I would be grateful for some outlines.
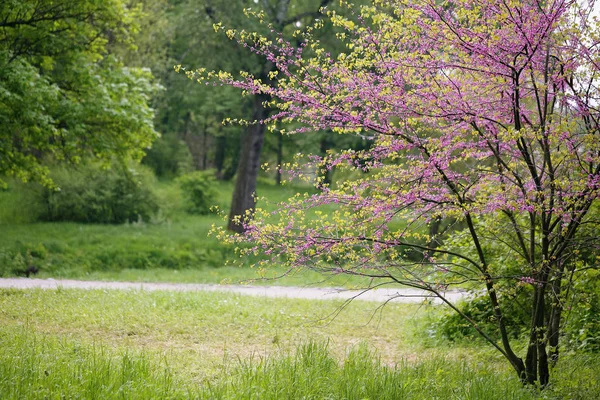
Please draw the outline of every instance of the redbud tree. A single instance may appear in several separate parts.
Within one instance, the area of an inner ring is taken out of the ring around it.
[[[272,130],[288,125],[288,133],[305,135],[324,130],[367,136],[375,141],[368,150],[332,153],[289,168],[292,175],[307,176],[312,170],[318,194],[294,197],[272,214],[257,210],[253,219],[243,215],[246,233],[230,240],[253,243],[243,251],[263,253],[292,267],[307,267],[334,273],[374,277],[372,286],[399,284],[428,291],[464,317],[483,338],[506,358],[523,382],[546,386],[558,354],[561,331],[574,280],[598,267],[600,231],[597,209],[600,190],[600,33],[591,2],[560,0],[388,0],[357,8],[346,4],[344,15],[323,9],[323,20],[299,33],[297,43],[289,43],[277,32],[264,36],[214,27],[277,66],[266,82],[243,72],[239,78],[227,73],[187,72],[195,80],[232,85],[248,93],[266,95],[278,112],[266,120],[246,122],[268,125]],[[487,330],[445,297],[446,289],[465,284],[485,294],[496,330]],[[526,343],[516,341],[505,319],[503,302],[511,301],[510,291],[520,290],[531,318]],[[328,19],[338,28],[337,37],[345,46],[343,52],[330,53],[311,34]],[[330,186],[322,182],[318,172],[335,167],[356,170],[355,178]],[[445,236],[428,231],[427,225],[440,220],[452,222],[452,231]]]

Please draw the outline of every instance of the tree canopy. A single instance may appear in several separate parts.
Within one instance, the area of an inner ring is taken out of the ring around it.
[[[549,363],[557,358],[566,305],[575,290],[571,282],[597,268],[600,247],[598,209],[600,190],[600,29],[592,15],[593,2],[520,0],[507,2],[473,0],[433,1],[393,0],[357,8],[347,5],[346,14],[322,10],[341,31],[337,35],[346,49],[335,56],[314,39],[314,31],[324,24],[321,20],[297,35],[303,43],[297,48],[276,32],[264,35],[228,30],[227,34],[277,66],[266,80],[246,73],[240,80],[226,73],[189,72],[197,79],[221,81],[250,93],[266,96],[278,111],[267,118],[247,122],[275,127],[278,122],[296,122],[295,135],[327,130],[370,137],[376,141],[370,149],[311,157],[311,165],[290,166],[293,174],[314,181],[321,192],[313,196],[295,198],[280,208],[277,219],[258,210],[254,221],[245,219],[245,236],[229,236],[229,240],[255,243],[241,251],[262,253],[284,260],[292,268],[304,266],[334,273],[357,274],[375,278],[373,287],[397,283],[429,291],[459,313],[459,309],[443,295],[448,288],[466,284],[485,293],[498,331],[486,331],[466,315],[462,316],[496,349],[504,355],[524,382],[549,384]],[[505,322],[504,305],[518,295],[526,298],[531,318],[528,346],[520,357]],[[314,173],[334,167],[363,171],[359,178],[332,188]],[[453,223],[454,235],[428,237],[426,226],[439,218]]]
[[[0,127],[0,176],[15,176],[24,181],[36,181],[51,186],[46,160],[79,162],[82,157],[92,156],[102,160],[140,158],[157,135],[153,127],[154,112],[149,105],[150,96],[157,89],[148,70],[126,67],[108,48],[132,46],[132,35],[136,32],[135,9],[129,8],[126,2],[120,0],[36,1],[18,1],[11,0],[0,3]]]

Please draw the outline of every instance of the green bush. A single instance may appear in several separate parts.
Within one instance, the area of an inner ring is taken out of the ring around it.
[[[213,171],[196,171],[177,178],[177,182],[179,183],[186,201],[186,209],[189,213],[196,214],[208,214],[211,208],[216,202],[216,195],[215,186],[216,182]]]
[[[600,352],[600,271],[589,271],[585,276],[573,282],[575,295],[568,296],[565,300],[564,316],[566,323],[562,329],[560,346],[570,350],[593,352]],[[531,311],[521,306],[528,303],[524,298],[527,294],[524,287],[519,289],[509,301],[503,301],[502,310],[509,333],[516,338],[526,333]],[[460,303],[459,307],[463,313],[478,323],[484,331],[497,337],[499,333],[487,295],[481,295]],[[437,322],[437,330],[441,336],[454,341],[471,340],[480,337],[472,326],[455,312],[449,312]],[[509,295],[504,291],[504,296]]]
[[[97,165],[91,164],[72,170],[61,169],[53,172],[52,177],[57,187],[56,189],[43,189],[40,193],[40,198],[43,208],[40,219],[46,221],[69,221],[85,223],[106,223],[115,224],[143,220],[147,220],[158,211],[158,201],[151,188],[153,174],[140,166],[125,168],[118,166],[113,166],[108,169],[104,169]]]
[[[505,324],[509,333],[512,337],[517,338],[524,333],[528,324],[530,318],[529,311],[523,304],[527,304],[525,297],[528,295],[527,288],[522,287],[511,293],[504,292],[503,296],[509,296],[512,298],[502,301],[502,310]],[[458,306],[461,311],[467,316],[478,323],[479,327],[489,334],[499,337],[499,332],[493,310],[489,303],[489,299],[485,293],[472,298],[461,301]],[[462,317],[454,311],[450,311],[440,319],[438,327],[439,333],[445,338],[455,341],[459,341],[464,339],[471,340],[480,337],[474,328]]]
[[[600,352],[600,271],[590,270],[574,281],[574,292],[579,294],[567,298],[566,307],[566,318],[568,322],[565,327],[564,332],[565,342],[568,348],[596,352]]]

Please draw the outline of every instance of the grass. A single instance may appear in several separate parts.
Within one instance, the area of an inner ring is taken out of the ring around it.
[[[223,218],[215,215],[200,216],[186,214],[182,209],[181,193],[175,184],[168,182],[158,182],[156,189],[163,205],[162,212],[152,221],[119,225],[81,224],[75,223],[33,223],[35,209],[23,209],[23,204],[32,203],[32,191],[21,185],[16,185],[14,190],[0,193],[0,277],[23,275],[33,265],[39,272],[36,277],[100,280],[194,283],[234,283],[250,281],[254,284],[337,286],[351,287],[364,285],[366,280],[355,277],[333,276],[326,277],[309,271],[291,273],[282,267],[274,266],[266,271],[258,271],[247,267],[256,260],[236,258],[232,246],[221,243],[209,234],[212,225],[224,224]],[[258,188],[259,194],[269,199],[271,206],[309,188],[288,186],[279,187],[263,183]],[[226,213],[231,196],[232,186],[230,182],[221,182],[216,185],[218,196],[217,205]],[[282,275],[287,275],[284,279],[272,280]]]
[[[89,225],[70,223],[45,223],[4,225],[0,237],[0,276],[16,276],[30,265],[35,265],[40,271],[35,277],[46,278],[156,282],[200,283],[236,283],[250,281],[254,284],[337,286],[358,286],[367,280],[334,275],[326,277],[314,272],[291,273],[284,279],[272,280],[288,272],[285,268],[274,266],[265,271],[250,268],[251,260],[235,259],[232,247],[220,243],[214,238],[207,235],[212,224],[221,222],[217,216],[192,216],[186,219],[169,224]]]
[[[332,301],[319,301],[288,299],[271,299],[219,293],[199,292],[194,293],[84,290],[32,291],[4,290],[0,299],[0,326],[29,326],[38,332],[75,337],[92,342],[101,342],[113,347],[153,350],[160,353],[169,351],[193,371],[206,379],[216,372],[214,367],[221,363],[224,357],[248,357],[254,354],[264,354],[281,350],[291,350],[299,343],[309,340],[324,341],[332,337],[331,350],[339,355],[364,338],[370,338],[370,343],[383,351],[387,362],[428,351],[424,345],[416,343],[414,332],[427,329],[428,319],[420,313],[417,305],[390,305],[370,323],[378,303],[354,302],[336,319],[327,318],[343,303]],[[424,308],[423,311],[435,312],[435,308]]]
[[[341,302],[258,298],[222,293],[187,293],[124,291],[56,290],[0,290],[0,398],[92,398],[355,399],[420,399],[424,398],[509,399],[599,399],[600,361],[592,356],[566,354],[554,373],[556,385],[541,394],[523,389],[504,360],[480,342],[451,344],[440,340],[432,327],[440,309],[431,306],[390,304],[381,311],[375,303],[355,302],[339,313]],[[224,265],[233,258],[232,249],[207,236],[211,224],[223,222],[216,216],[187,216],[179,207],[181,195],[173,185],[162,182],[156,187],[164,204],[172,204],[151,222],[120,225],[87,225],[68,223],[34,223],[35,206],[19,212],[28,199],[26,191],[0,193],[0,276],[13,276],[33,265],[40,270],[38,277],[109,280],[232,283],[260,278],[256,271],[246,267],[252,260],[241,260],[242,268]],[[294,272],[281,279],[252,282],[283,285],[361,286],[365,281],[341,276],[328,278],[305,271]],[[258,191],[275,203],[295,194],[296,187],[279,188],[262,184]],[[225,210],[230,198],[231,184],[218,184],[219,204]],[[267,279],[287,272],[279,266],[266,271]]]
[[[421,399],[425,398],[530,399],[532,394],[525,390],[506,372],[499,374],[488,367],[475,370],[464,362],[453,363],[440,357],[417,363],[402,362],[392,367],[382,364],[379,358],[364,344],[354,347],[341,363],[331,353],[326,344],[310,342],[297,348],[295,352],[266,357],[255,357],[243,360],[225,362],[219,379],[203,384],[181,379],[178,369],[169,365],[168,357],[155,355],[148,351],[134,352],[110,350],[100,345],[87,346],[80,341],[33,333],[23,328],[12,332],[4,330],[0,332],[0,338],[4,350],[0,358],[0,393],[3,399],[54,398],[124,399],[133,398],[156,399],[186,398],[231,399]]]
[[[274,358],[261,358],[240,363],[228,374],[231,378],[211,389],[211,393],[215,398],[232,399],[299,399],[434,399],[466,398],[477,399],[530,399],[532,394],[525,390],[506,372],[498,373],[487,367],[476,370],[464,362],[455,362],[449,361],[440,356],[415,363],[403,361],[393,366],[384,365],[375,353],[366,345],[362,344],[352,349],[341,363],[327,351],[327,345],[308,343],[299,347],[295,354]]]
[[[451,347],[426,334],[438,312],[437,307],[400,304],[388,304],[380,318],[373,318],[377,304],[356,301],[333,320],[326,317],[338,309],[340,302],[258,298],[220,293],[191,293],[116,291],[60,290],[0,290],[0,398],[207,398],[230,399],[422,399],[426,398],[495,399],[571,398],[590,399],[599,397],[600,362],[595,357],[566,356],[554,374],[557,384],[541,396],[522,388],[505,361],[486,347],[455,345]]]
[[[3,399],[27,399],[38,398],[49,399],[82,398],[95,399],[154,398],[184,397],[181,383],[175,383],[175,378],[166,363],[156,362],[143,353],[113,352],[102,346],[87,346],[77,341],[34,333],[25,327],[15,330],[5,329],[0,332],[3,353],[0,357],[0,394]]]

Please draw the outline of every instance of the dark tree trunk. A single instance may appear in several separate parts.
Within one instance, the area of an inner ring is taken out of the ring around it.
[[[546,306],[545,302],[546,282],[548,276],[547,272],[543,272],[538,280],[538,285],[535,289],[533,306],[532,311],[532,320],[528,348],[525,365],[526,369],[526,382],[533,385],[538,381],[542,388],[547,386],[549,382],[549,365],[547,351],[548,340],[547,333],[547,326],[545,323],[545,310]]]
[[[439,215],[430,221],[429,226],[429,240],[427,246],[432,249],[436,249],[440,243],[438,235],[440,234],[440,230],[442,223],[442,219]]]
[[[194,170],[200,170],[204,169],[204,154],[206,150],[203,143],[204,141],[203,136],[198,135],[191,133],[185,133],[184,140],[188,147],[192,156]]]
[[[240,156],[229,218],[228,229],[241,234],[244,230],[242,221],[248,211],[252,213],[255,207],[255,199],[256,185],[260,164],[260,156],[264,140],[266,125],[257,123],[249,126],[242,141],[242,147],[240,150]],[[263,102],[267,100],[266,95],[255,95],[252,120],[259,121],[264,119],[268,112],[263,106]]]
[[[254,197],[256,188],[256,181],[260,164],[260,158],[266,126],[262,124],[250,125],[242,142],[235,186],[232,199],[232,203],[228,226],[229,230],[240,233],[245,230],[239,219],[241,215],[245,217],[247,212],[253,213],[255,205]],[[293,18],[287,18],[290,0],[278,0],[271,9],[274,29],[279,32],[283,32],[284,28],[301,20],[307,14],[303,13]],[[257,121],[264,120],[269,112],[263,105],[264,101],[268,100],[269,96],[262,94],[256,94],[254,100],[252,120]],[[269,73],[276,70],[276,66],[272,62],[263,64],[262,73],[257,77],[266,82],[270,82]],[[320,8],[326,6],[331,0],[321,0]]]
[[[561,265],[558,272],[558,276],[554,280],[552,284],[551,294],[551,311],[548,324],[548,345],[549,349],[550,363],[554,365],[558,361],[559,353],[559,343],[560,323],[563,309],[561,300],[562,280],[564,269],[564,265]]]
[[[228,225],[228,229],[234,232],[240,233],[244,232],[243,218],[246,218],[248,211],[250,219],[255,207],[255,194],[261,154],[266,126],[262,124],[256,123],[248,127],[242,142],[235,186],[232,198],[232,202]],[[290,0],[278,0],[273,11],[274,26],[279,32],[283,31],[288,10]],[[256,94],[254,98],[252,121],[259,121],[264,120],[268,113],[263,104],[269,97],[264,94]],[[264,81],[269,81],[269,72],[276,70],[276,66],[272,62],[263,64],[262,73],[257,77]]]
[[[191,114],[187,113],[184,118],[183,136],[180,136],[188,147],[189,150],[192,157],[193,169],[198,170],[202,169],[202,158],[203,148],[202,137],[201,137],[193,132],[191,127],[192,123]]]

